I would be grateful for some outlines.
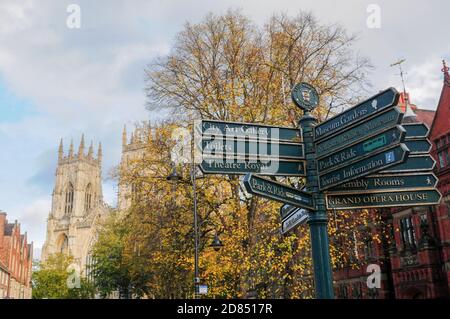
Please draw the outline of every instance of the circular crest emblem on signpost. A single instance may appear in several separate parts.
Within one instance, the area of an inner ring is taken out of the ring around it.
[[[305,111],[310,111],[314,109],[318,105],[319,101],[319,95],[314,87],[306,83],[302,82],[295,85],[293,89],[291,94],[293,102],[300,108]]]

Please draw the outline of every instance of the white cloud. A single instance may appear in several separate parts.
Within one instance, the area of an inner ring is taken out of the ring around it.
[[[14,216],[18,221],[21,225],[21,232],[23,233],[26,231],[28,235],[28,240],[29,242],[33,241],[35,248],[42,247],[45,239],[46,227],[46,221],[51,208],[51,199],[47,197],[43,197],[35,200],[27,205],[19,205],[11,209],[8,213],[8,219],[10,223],[12,221],[11,217]]]
[[[30,21],[26,17],[29,10],[33,8],[33,0],[30,0],[17,3],[17,1],[2,1],[0,4],[0,21],[4,21],[0,25],[0,34],[6,34],[14,32],[21,29],[25,29],[30,27]]]
[[[405,84],[407,92],[410,94],[411,102],[424,109],[436,109],[443,83],[443,75],[441,71],[442,65],[441,61],[445,58],[446,55],[450,56],[450,50],[447,51],[440,54],[433,54],[414,64],[409,64],[406,60],[403,65]],[[388,81],[397,86],[398,90],[404,90],[401,83],[400,72],[397,66],[394,73],[390,76]]]
[[[443,77],[438,64],[439,57],[432,57],[422,64],[412,66],[406,77],[407,84],[409,90],[419,106],[425,108],[436,109],[438,100],[442,89]]]

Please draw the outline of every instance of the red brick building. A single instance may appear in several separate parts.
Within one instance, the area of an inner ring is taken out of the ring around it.
[[[21,234],[20,229],[20,224],[16,221],[13,223],[8,223],[5,212],[0,212],[0,298],[25,299],[31,298],[31,284],[32,262],[32,255],[33,245],[27,243],[27,234]]]
[[[450,296],[450,81],[449,68],[444,61],[442,70],[444,74],[444,83],[437,109],[435,119],[431,128],[430,138],[433,143],[432,155],[437,162],[435,173],[439,180],[438,187],[443,197],[441,204],[437,207],[436,212],[437,225],[436,229],[440,242],[440,257],[442,261],[442,269],[447,281],[447,292]]]
[[[371,210],[370,213],[381,215],[382,224],[370,226],[359,230],[357,240],[362,241],[361,249],[356,253],[359,266],[354,269],[350,268],[336,269],[334,274],[336,298],[450,298],[450,155],[449,151],[450,143],[450,79],[448,67],[444,64],[443,70],[444,76],[444,83],[436,112],[420,109],[414,105],[410,105],[416,116],[408,119],[412,121],[423,122],[430,128],[428,139],[433,143],[432,155],[437,161],[435,173],[439,180],[437,187],[443,195],[443,199],[438,207],[417,207],[377,210]],[[370,274],[367,270],[369,264],[379,265],[381,272],[381,287],[369,289],[367,283],[367,279]],[[398,105],[405,110],[405,98],[402,94]],[[373,241],[374,236],[382,239],[379,241]]]

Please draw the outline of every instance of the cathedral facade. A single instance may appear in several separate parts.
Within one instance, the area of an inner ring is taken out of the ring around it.
[[[45,261],[50,255],[57,253],[65,253],[71,255],[83,274],[86,269],[86,265],[90,265],[90,250],[96,239],[96,231],[98,223],[109,214],[110,209],[103,201],[101,172],[102,154],[101,143],[98,147],[97,155],[95,158],[92,142],[86,155],[85,150],[85,144],[83,135],[78,151],[74,152],[73,142],[71,143],[68,154],[64,155],[63,144],[61,139],[58,154],[58,162],[55,175],[55,183],[52,195],[52,205],[47,222],[46,240],[42,250],[41,260]]]
[[[68,154],[64,154],[63,144],[61,140],[59,147],[54,189],[52,196],[52,205],[47,222],[46,240],[42,250],[41,260],[45,261],[50,255],[57,253],[66,253],[72,256],[83,275],[89,276],[89,266],[92,262],[91,249],[97,237],[99,223],[114,210],[103,201],[101,168],[102,160],[102,148],[100,142],[96,158],[92,143],[86,155],[84,136],[82,136],[78,152],[74,151],[73,143],[71,143]],[[152,137],[152,131],[149,123],[145,122],[140,126],[136,126],[129,139],[125,127],[122,136],[122,154],[119,169],[123,169],[135,159],[143,156],[147,140]],[[119,180],[118,189],[118,211],[124,211],[131,206],[131,195],[133,191],[133,186]]]

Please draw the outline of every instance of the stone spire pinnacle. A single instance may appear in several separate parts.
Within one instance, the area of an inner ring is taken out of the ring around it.
[[[69,158],[73,158],[74,152],[73,141],[71,138],[71,141],[69,151]]]
[[[58,151],[58,161],[60,162],[62,160],[63,156],[63,141],[61,137]]]
[[[409,103],[409,99],[407,96],[405,99],[405,111],[403,119],[404,124],[405,123],[412,123],[417,122],[417,116],[412,109]]]
[[[444,67],[440,70],[444,73],[444,83],[449,86],[450,86],[450,78],[449,71],[450,69],[446,64],[445,60],[442,60],[443,66]]]
[[[87,156],[89,160],[92,160],[93,158],[93,141],[91,140],[90,146],[88,151],[88,155]]]
[[[97,155],[99,166],[102,162],[102,145],[100,141],[98,148],[98,152]]]
[[[84,155],[84,149],[85,145],[84,134],[82,134],[82,136],[78,152],[78,158],[81,159]]]
[[[127,136],[126,125],[124,125],[122,136],[122,145],[123,147],[126,146],[127,142]]]

